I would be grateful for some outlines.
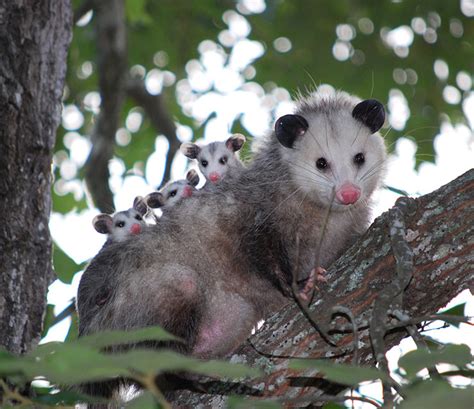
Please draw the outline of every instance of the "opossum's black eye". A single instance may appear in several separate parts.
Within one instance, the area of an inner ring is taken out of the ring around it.
[[[176,196],[177,192],[177,190],[174,190],[169,193],[169,197],[173,197]]]
[[[125,226],[125,222],[124,221],[120,221],[116,223],[115,222],[115,226],[121,228]]]
[[[141,221],[142,221],[142,217],[140,215],[136,215],[135,218],[136,220]]]
[[[220,164],[225,165],[227,163],[228,159],[228,157],[226,156],[224,156],[220,158],[219,161]]]
[[[363,153],[359,153],[355,155],[353,160],[356,165],[360,167],[361,166],[365,163],[365,157]]]
[[[321,170],[324,170],[328,168],[328,164],[325,158],[319,158],[316,162],[316,167]]]
[[[203,167],[207,167],[208,165],[208,161],[206,160],[201,160],[201,164]]]
[[[295,141],[297,137],[304,135],[307,130],[309,126],[305,118],[299,115],[284,115],[277,120],[275,124],[275,134],[279,142],[284,146],[288,148],[292,148]]]

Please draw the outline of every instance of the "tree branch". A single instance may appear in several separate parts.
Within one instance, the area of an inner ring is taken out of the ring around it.
[[[412,278],[403,294],[404,311],[411,316],[431,315],[444,306],[455,296],[466,288],[474,289],[473,269],[474,231],[474,169],[432,193],[413,200],[409,210],[399,205],[406,227],[406,241],[413,254]],[[260,389],[261,397],[286,400],[290,398],[310,402],[321,395],[334,395],[341,391],[342,387],[325,381],[316,370],[298,371],[288,369],[289,357],[331,358],[338,362],[350,363],[352,358],[353,334],[334,334],[332,338],[337,341],[337,347],[330,347],[313,328],[295,304],[291,301],[278,312],[267,319],[263,327],[249,341],[254,345],[243,345],[230,359],[234,362],[241,362],[263,369],[266,374],[264,378],[243,382],[242,387]],[[394,216],[387,212],[375,220],[371,227],[328,271],[329,285],[317,294],[310,309],[314,318],[321,322],[328,319],[328,313],[335,305],[342,305],[351,310],[357,322],[370,322],[374,303],[379,295],[395,279],[397,266],[393,252],[389,233]],[[213,388],[214,395],[198,395],[183,391],[175,399],[185,406],[195,407],[199,404],[216,408],[225,407],[226,397],[218,394],[219,388]],[[359,331],[359,364],[364,365],[375,365],[368,328]],[[398,324],[385,338],[386,349],[396,344],[407,334],[404,328],[397,329]],[[401,289],[407,282],[407,277],[402,272]]]
[[[115,135],[119,124],[121,111],[124,99],[124,80],[126,72],[126,34],[124,0],[103,0],[94,3],[95,20],[99,82],[99,87],[101,98],[101,108],[91,138],[93,146],[84,168],[86,184],[94,202],[101,211],[110,213],[114,211],[113,196],[108,182],[110,175],[107,162],[112,158],[115,146]]]
[[[176,126],[166,107],[164,99],[162,94],[153,95],[148,92],[143,81],[139,78],[129,78],[126,82],[126,91],[128,95],[134,99],[139,105],[143,107],[155,129],[166,137],[169,143],[169,148],[162,184],[166,183],[170,179],[171,167],[173,159],[180,146],[180,142],[177,137],[176,132]]]

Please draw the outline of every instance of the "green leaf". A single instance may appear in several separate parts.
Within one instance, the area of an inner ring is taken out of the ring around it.
[[[465,309],[466,303],[462,303],[443,311],[441,311],[436,315],[451,315],[459,317],[464,317],[465,315]],[[442,320],[454,326],[459,328],[459,325],[462,323],[458,321],[451,321],[447,318],[443,318]]]
[[[328,402],[330,403],[326,403],[323,407],[323,409],[345,409],[345,406],[332,402]]]
[[[371,381],[379,379],[383,380],[387,380],[387,376],[376,368],[368,367],[361,367],[335,363],[324,360],[300,359],[295,359],[290,361],[289,367],[292,369],[315,369],[324,374],[324,378],[344,385],[353,386],[366,381]]]
[[[472,409],[474,405],[474,388],[470,387],[464,389],[452,387],[446,382],[436,380],[434,381],[424,381],[412,386],[404,388],[404,394],[406,394],[406,398],[399,406],[400,409],[445,409],[449,408],[462,409]]]
[[[385,185],[384,187],[389,190],[393,192],[402,196],[410,196],[407,192],[401,189],[396,188],[388,185]]]
[[[131,331],[106,331],[82,337],[77,342],[81,345],[85,345],[100,349],[108,346],[121,345],[132,343],[150,341],[180,341],[180,339],[172,335],[160,327],[156,326],[154,327],[149,327]]]
[[[54,325],[55,316],[54,315],[54,306],[50,304],[48,304],[46,308],[46,311],[43,323],[42,337],[46,336],[47,333],[50,328],[50,327]]]
[[[401,357],[398,362],[399,367],[404,369],[409,379],[413,379],[420,370],[431,367],[441,363],[451,364],[460,367],[464,366],[472,361],[472,356],[469,347],[466,345],[460,345],[448,344],[439,350],[431,351],[420,349],[409,352]]]
[[[41,404],[54,406],[55,405],[74,405],[80,403],[97,403],[98,401],[97,397],[92,397],[73,391],[61,391],[52,393],[50,392],[56,390],[53,388],[49,388],[49,393],[41,393],[37,397],[32,399],[33,401]],[[38,394],[38,391],[35,387],[35,390]]]
[[[34,351],[23,359],[22,372],[31,378],[38,377],[44,377],[52,383],[70,385],[77,384],[88,381],[93,381],[129,375],[129,371],[124,367],[116,364],[111,355],[106,355],[85,346],[76,344],[60,343],[48,343],[40,346]]]
[[[154,397],[150,392],[146,391],[145,392],[141,394],[137,397],[128,402],[125,407],[127,409],[156,409],[158,406],[156,401]]]
[[[156,374],[161,372],[183,370],[204,375],[221,377],[236,378],[251,376],[257,376],[261,374],[259,370],[240,364],[234,364],[223,361],[202,361],[195,358],[188,357],[169,350],[157,350],[136,349],[131,351],[119,354],[112,355],[117,366],[123,366],[142,373],[149,374]]]
[[[153,21],[146,10],[146,6],[147,0],[127,0],[126,3],[126,14],[127,18],[132,24],[137,23],[149,24]]]
[[[56,274],[59,279],[63,282],[69,284],[71,283],[75,273],[76,273],[83,268],[84,264],[80,265],[76,264],[56,243],[53,243],[53,267]]]

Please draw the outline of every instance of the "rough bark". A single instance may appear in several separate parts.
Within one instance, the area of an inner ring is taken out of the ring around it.
[[[411,201],[408,206],[400,205],[406,226],[406,241],[413,251],[414,263],[411,280],[403,295],[403,308],[412,317],[434,314],[465,288],[474,289],[474,182],[474,169],[432,193]],[[334,347],[325,342],[293,302],[288,302],[281,310],[267,320],[260,330],[230,358],[234,362],[244,362],[251,366],[263,368],[265,377],[235,385],[212,384],[209,395],[182,393],[174,399],[182,407],[225,407],[226,394],[249,394],[262,397],[282,400],[297,399],[300,406],[304,406],[319,396],[338,392],[342,388],[323,380],[316,370],[303,372],[288,369],[290,357],[309,357],[350,363],[353,357],[353,334],[332,334],[331,338],[337,341]],[[366,234],[345,253],[328,271],[328,284],[321,286],[310,308],[317,322],[323,325],[327,324],[331,309],[337,305],[349,309],[359,323],[365,322],[367,327],[371,320],[374,302],[385,289],[394,285],[396,267],[391,246],[389,213],[387,211],[376,220]],[[369,329],[359,331],[358,365],[374,365],[374,358],[369,336]],[[407,334],[404,327],[392,331],[384,340],[387,348],[399,342]],[[337,322],[347,324],[346,320],[339,318]]]
[[[0,47],[1,51],[0,68],[0,213],[3,221],[0,226],[0,345],[14,353],[22,353],[29,350],[40,338],[46,302],[47,288],[53,278],[51,266],[51,239],[48,228],[48,222],[51,209],[51,163],[56,131],[61,115],[61,100],[65,78],[67,49],[71,38],[72,12],[69,0],[25,0],[21,1],[1,0],[0,5]]]
[[[125,6],[123,0],[102,0],[94,2],[97,54],[99,85],[101,100],[100,112],[91,138],[93,145],[92,149],[85,165],[85,179],[89,190],[96,206],[103,212],[112,213],[115,209],[113,201],[113,195],[109,185],[109,179],[110,175],[108,167],[109,161],[113,155],[115,147],[115,135],[119,126],[121,112],[125,95],[124,85],[127,63],[127,51],[125,17]]]

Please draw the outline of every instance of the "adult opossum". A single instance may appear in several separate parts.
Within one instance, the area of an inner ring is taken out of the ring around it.
[[[244,341],[258,321],[282,305],[291,294],[291,283],[296,270],[306,277],[316,266],[328,267],[368,226],[370,215],[370,197],[381,181],[386,155],[383,139],[377,132],[383,124],[385,116],[382,104],[374,100],[361,101],[343,92],[330,95],[313,94],[299,102],[295,114],[285,115],[276,121],[275,129],[260,145],[250,165],[236,175],[229,174],[212,192],[202,191],[176,205],[172,212],[163,215],[157,226],[151,226],[135,239],[109,245],[92,260],[80,283],[77,302],[81,335],[112,329],[127,329],[159,325],[185,340],[184,351],[198,357],[218,357],[229,353]],[[335,197],[323,239],[319,263],[315,258],[326,213],[335,192]],[[96,301],[104,298],[104,290],[108,297],[104,305]]]

